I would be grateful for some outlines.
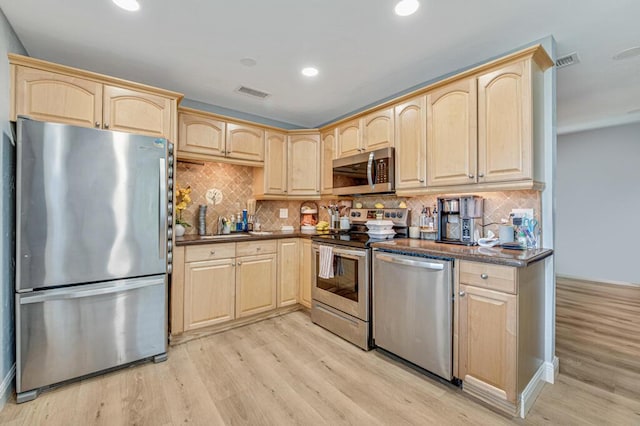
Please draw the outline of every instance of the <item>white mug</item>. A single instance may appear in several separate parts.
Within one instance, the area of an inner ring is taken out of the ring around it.
[[[409,229],[409,237],[412,238],[416,239],[420,238],[420,227],[416,226],[410,226]]]

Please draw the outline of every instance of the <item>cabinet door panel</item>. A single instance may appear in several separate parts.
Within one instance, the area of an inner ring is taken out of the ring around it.
[[[396,106],[395,111],[396,178],[396,189],[419,188],[426,186],[426,126],[425,97],[418,97]]]
[[[226,153],[228,157],[246,160],[259,161],[264,161],[264,130],[260,128],[245,125],[241,125],[232,123],[228,123],[226,127],[227,128],[226,145]]]
[[[185,281],[184,318],[185,330],[194,329],[235,319],[235,271],[233,258],[219,260],[196,262],[189,262],[185,264]]]
[[[55,122],[85,127],[100,127],[102,123],[102,96],[103,88],[102,84],[88,80],[25,67],[17,66],[15,80],[15,115],[25,115],[38,120]]]
[[[312,286],[314,278],[312,274],[312,266],[313,256],[311,240],[307,239],[301,239],[300,264],[300,290],[299,303],[308,308],[311,308],[311,298]]]
[[[502,392],[504,399],[512,403],[516,402],[517,307],[516,296],[495,291],[482,289],[472,286],[460,285],[460,290],[466,295],[459,298],[460,303],[459,358],[459,369],[460,377],[463,381],[470,377]]]
[[[320,138],[319,134],[312,134],[306,135],[300,134],[298,135],[289,135],[289,142],[288,152],[289,162],[289,170],[288,195],[311,195],[316,196],[320,194],[320,165],[318,160],[320,157]]]
[[[237,258],[236,277],[236,314],[238,318],[255,314],[271,310],[276,308],[276,285],[277,275],[276,254],[271,254],[267,255],[241,257]]]
[[[287,239],[278,241],[278,276],[277,299],[277,306],[280,307],[298,303],[300,270],[300,244],[298,239]]]
[[[337,158],[341,158],[359,153],[362,146],[362,132],[360,119],[356,119],[340,125],[337,130]]]
[[[427,185],[431,186],[476,183],[477,144],[476,79],[472,78],[453,83],[427,94]]]
[[[226,132],[225,122],[193,114],[183,113],[179,113],[178,146],[178,151],[217,156],[224,156]]]
[[[363,148],[367,151],[371,151],[387,147],[394,147],[394,116],[393,107],[385,110],[379,111],[366,116],[363,120]]]
[[[283,194],[287,192],[287,171],[288,167],[287,162],[287,134],[270,131],[266,131],[265,136],[265,143],[264,190],[265,194]]]
[[[164,97],[113,86],[105,85],[104,90],[103,110],[104,122],[103,127],[112,130],[121,131],[167,138],[171,138],[171,106],[172,101]]]
[[[498,182],[532,178],[532,110],[530,60],[512,64],[478,77],[479,166],[478,173],[485,175],[478,180],[481,182]]]
[[[321,194],[331,194],[333,186],[333,163],[332,165],[335,150],[336,130],[332,130],[321,135]]]

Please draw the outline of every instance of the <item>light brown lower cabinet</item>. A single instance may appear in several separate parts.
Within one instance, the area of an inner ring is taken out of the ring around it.
[[[189,262],[185,263],[184,302],[184,330],[190,330],[216,324],[234,319],[235,315],[235,259],[224,259]]]
[[[300,275],[300,243],[298,238],[293,239],[283,239],[278,241],[278,262],[277,295],[277,307],[282,307],[298,303]]]
[[[275,309],[276,307],[276,287],[277,271],[276,254],[265,254],[263,255],[249,256],[237,258],[236,274],[236,317],[239,318]]]
[[[459,261],[460,273],[458,294],[459,308],[458,336],[459,354],[458,372],[463,384],[463,390],[512,415],[518,414],[521,394],[542,364],[544,357],[544,261],[520,268],[465,261]]]
[[[311,308],[311,292],[313,280],[312,271],[313,254],[311,244],[311,239],[301,239],[300,264],[300,294],[299,303],[307,308]]]

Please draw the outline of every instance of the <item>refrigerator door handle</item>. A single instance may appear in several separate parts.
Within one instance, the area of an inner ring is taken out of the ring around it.
[[[19,301],[20,305],[47,302],[45,301],[74,299],[129,291],[130,290],[164,284],[164,276],[162,277],[144,278],[140,278],[132,280],[119,280],[108,286],[100,285],[90,288],[86,288],[92,286],[75,286],[63,289],[46,291],[35,293],[19,294]]]
[[[166,176],[166,168],[165,159],[161,158],[159,161],[159,202],[159,258],[164,260],[167,243],[166,242],[166,223],[167,199]]]

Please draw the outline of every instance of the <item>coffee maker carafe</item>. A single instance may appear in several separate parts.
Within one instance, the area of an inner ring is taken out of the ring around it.
[[[463,195],[465,196],[447,197],[439,197],[437,200],[437,208],[440,213],[438,217],[438,232],[436,242],[470,245],[477,244],[478,239],[482,237],[483,213],[483,198],[473,195]]]

